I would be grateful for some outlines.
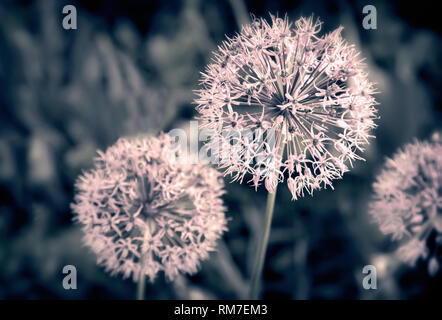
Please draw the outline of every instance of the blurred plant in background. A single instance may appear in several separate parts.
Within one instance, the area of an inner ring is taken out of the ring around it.
[[[440,248],[442,241],[442,143],[436,134],[436,141],[428,142],[415,142],[407,145],[392,157],[387,159],[384,168],[379,174],[374,185],[374,196],[370,208],[370,213],[378,224],[382,233],[391,235],[393,240],[404,240],[407,242],[401,245],[397,252],[398,258],[412,266],[416,266],[416,261],[421,258],[429,260],[428,271],[433,276],[438,273],[440,260]]]
[[[122,274],[124,278],[131,278],[135,281],[140,281],[140,285],[143,289],[146,275],[152,283],[161,270],[168,280],[175,280],[179,273],[196,274],[200,261],[208,258],[210,252],[215,250],[216,242],[226,229],[225,209],[221,197],[224,192],[221,176],[215,169],[198,164],[194,164],[182,157],[178,149],[173,149],[169,136],[163,133],[158,137],[153,136],[130,140],[120,139],[104,153],[100,151],[93,169],[84,173],[77,179],[76,186],[77,191],[72,208],[75,214],[74,219],[82,224],[84,235],[83,241],[97,256],[97,262],[113,275]]]
[[[193,0],[173,1],[45,1],[5,0],[0,3],[0,249],[0,298],[108,298],[133,299],[134,286],[133,281],[110,277],[95,264],[95,257],[80,245],[83,232],[71,223],[72,215],[69,204],[73,198],[73,183],[82,168],[91,168],[95,149],[105,149],[116,142],[117,137],[167,131],[182,125],[194,115],[192,90],[197,88],[199,73],[210,60],[215,44],[239,30],[230,2]],[[343,24],[343,36],[364,53],[371,78],[381,94],[376,97],[381,105],[375,139],[364,153],[367,163],[358,162],[345,179],[334,184],[335,191],[324,190],[313,199],[301,199],[291,204],[288,189],[280,192],[281,201],[275,212],[265,269],[263,289],[264,297],[279,298],[363,299],[420,297],[435,294],[440,286],[441,276],[429,277],[426,264],[418,261],[414,269],[397,262],[395,245],[380,233],[367,214],[373,180],[384,159],[415,137],[422,140],[441,127],[441,43],[435,10],[420,4],[408,12],[402,3],[374,1],[378,14],[378,31],[361,29],[363,1],[244,1],[244,8],[258,16],[265,16],[270,12],[287,12],[291,21],[312,14],[326,18],[325,33]],[[247,186],[227,183],[224,198],[231,220],[216,253],[202,263],[201,272],[194,276],[180,276],[169,286],[159,277],[147,290],[147,298],[236,298],[245,296],[253,262],[254,245],[262,231],[259,212],[264,204],[265,189],[258,188],[259,197]],[[78,12],[78,31],[61,29],[62,6],[74,3]],[[378,290],[363,290],[361,269],[369,263],[378,268]],[[63,265],[76,265],[78,272],[78,290],[64,290],[61,284]]]

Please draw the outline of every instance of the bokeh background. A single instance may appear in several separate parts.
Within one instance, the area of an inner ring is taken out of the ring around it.
[[[80,228],[71,221],[70,203],[73,197],[73,184],[80,171],[90,168],[96,149],[105,149],[122,136],[155,133],[179,127],[188,128],[188,121],[195,115],[192,90],[197,89],[199,73],[210,60],[212,51],[226,35],[233,35],[249,18],[249,12],[268,18],[268,13],[288,14],[290,20],[313,14],[323,20],[325,33],[343,24],[345,37],[359,47],[366,59],[371,79],[377,83],[380,118],[374,139],[365,154],[366,161],[357,163],[354,169],[334,184],[335,190],[324,190],[293,203],[285,186],[279,188],[264,275],[263,296],[274,299],[403,299],[435,297],[441,286],[441,273],[430,278],[425,261],[421,261],[413,268],[398,262],[393,254],[398,244],[383,236],[367,214],[372,183],[386,156],[391,156],[396,149],[416,138],[427,139],[441,127],[441,34],[438,11],[422,1],[413,3],[374,1],[222,1],[189,0],[177,1],[86,1],[19,1],[1,0],[0,5],[0,299],[134,299],[136,286],[132,281],[110,276],[95,264],[96,258],[82,245]],[[146,294],[148,299],[236,299],[245,297],[258,235],[262,232],[266,191],[232,183],[226,178],[229,228],[219,246],[194,277],[184,276],[169,284],[160,275],[155,283],[147,285]],[[76,5],[78,17],[78,30],[64,30],[61,25],[63,7],[66,3]],[[362,286],[362,268],[369,263],[377,267],[378,290],[364,290]],[[63,290],[62,267],[69,264],[77,267],[78,290]],[[362,29],[362,9],[367,3],[377,7],[377,30]]]

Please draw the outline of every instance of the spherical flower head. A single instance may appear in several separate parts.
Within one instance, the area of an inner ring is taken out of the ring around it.
[[[369,131],[375,127],[374,120],[376,116],[374,88],[368,80],[358,51],[341,37],[342,26],[326,36],[318,36],[322,23],[312,18],[301,18],[292,25],[288,19],[271,16],[271,24],[263,19],[256,19],[249,25],[243,27],[241,33],[224,42],[215,53],[213,63],[209,64],[202,76],[201,89],[197,91],[196,108],[203,123],[201,127],[210,131],[211,138],[206,147],[220,159],[220,167],[225,168],[225,173],[242,182],[247,173],[252,175],[251,181],[256,188],[263,182],[270,193],[274,190],[278,182],[283,182],[287,172],[287,184],[294,199],[329,185],[333,179],[341,178],[353,160],[362,159],[356,152],[363,151],[370,136]]]
[[[163,134],[158,137],[144,138],[137,138],[130,140],[121,139],[104,153],[100,152],[96,159],[94,168],[80,176],[76,183],[76,194],[72,207],[76,220],[83,225],[85,244],[93,250],[98,258],[98,263],[113,275],[121,273],[124,278],[132,277],[134,281],[138,280],[141,272],[147,275],[152,282],[158,272],[163,270],[168,280],[173,280],[180,272],[192,274],[197,271],[200,261],[207,258],[210,251],[214,250],[218,239],[226,229],[225,209],[221,197],[224,192],[222,178],[216,170],[199,164],[193,164],[180,155],[180,150],[173,147],[168,135]]]
[[[407,145],[386,161],[384,167],[378,176],[373,186],[374,190],[373,200],[370,205],[369,211],[371,215],[379,225],[382,232],[391,235],[394,241],[403,239],[406,243],[400,247],[397,253],[400,259],[413,266],[420,257],[425,258],[429,255],[427,240],[433,231],[437,233],[436,239],[440,239],[442,231],[442,144],[440,140],[428,142],[415,142]]]

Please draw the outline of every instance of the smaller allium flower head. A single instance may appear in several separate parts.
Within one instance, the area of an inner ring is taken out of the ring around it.
[[[384,167],[378,176],[374,184],[374,196],[369,209],[370,213],[379,225],[382,232],[391,235],[393,240],[399,240],[403,239],[406,243],[399,248],[397,253],[400,259],[414,266],[419,258],[426,258],[431,255],[427,244],[431,235],[435,235],[436,245],[442,244],[442,144],[440,139],[434,139],[430,142],[415,142],[407,145],[386,161]],[[434,264],[438,257],[433,257],[429,266],[434,274]],[[437,255],[436,250],[433,254]]]
[[[113,275],[121,273],[124,278],[132,277],[137,282],[142,271],[152,282],[158,272],[163,271],[169,280],[173,280],[180,272],[192,274],[196,272],[201,260],[208,258],[208,253],[215,249],[216,242],[226,229],[225,209],[221,197],[224,192],[222,178],[216,170],[199,164],[193,164],[180,155],[180,150],[173,148],[169,136],[164,133],[158,137],[140,138],[129,140],[121,139],[104,153],[100,152],[96,159],[94,168],[80,176],[76,183],[76,195],[72,207],[76,220],[83,225],[85,244],[91,248],[98,257],[98,263]]]
[[[288,176],[287,183],[294,199],[321,187],[332,186],[331,181],[341,177],[356,160],[363,160],[357,153],[364,150],[370,136],[370,130],[375,127],[376,112],[373,85],[369,82],[357,49],[341,37],[342,26],[326,36],[319,36],[322,22],[309,18],[301,18],[292,25],[288,19],[271,16],[271,24],[263,19],[256,19],[249,25],[243,27],[241,33],[224,42],[215,53],[213,63],[209,64],[201,80],[202,89],[197,91],[196,107],[203,122],[202,127],[212,132],[207,148],[220,159],[220,167],[225,168],[225,173],[242,182],[246,173],[253,175],[251,181],[256,188],[263,182],[270,193],[274,190],[278,182],[283,182],[285,172]]]

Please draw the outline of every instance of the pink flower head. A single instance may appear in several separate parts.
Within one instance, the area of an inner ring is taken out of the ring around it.
[[[197,109],[203,122],[202,128],[212,131],[212,137],[206,146],[221,159],[220,166],[236,180],[242,182],[246,173],[251,174],[255,188],[263,182],[268,190],[273,191],[278,182],[283,182],[285,171],[288,175],[287,184],[294,198],[331,184],[332,179],[341,178],[353,161],[363,159],[356,153],[363,150],[368,141],[370,131],[375,125],[373,121],[376,114],[373,86],[367,79],[358,51],[341,37],[342,26],[326,36],[318,36],[322,23],[311,18],[301,18],[292,25],[288,19],[271,16],[271,24],[263,19],[256,19],[249,25],[243,27],[241,33],[224,42],[215,53],[213,63],[209,64],[201,80],[202,89],[198,90]]]
[[[401,246],[398,251],[398,257],[413,266],[420,257],[425,258],[429,255],[426,245],[426,241],[431,232],[436,231],[439,236],[442,232],[442,146],[441,141],[423,142],[416,142],[407,145],[386,161],[384,167],[378,176],[374,184],[374,196],[370,206],[369,211],[379,225],[381,231],[385,234],[390,234],[395,241],[404,238],[410,239],[406,244]]]
[[[225,209],[221,196],[224,192],[222,178],[215,169],[184,161],[176,161],[171,155],[179,155],[180,151],[173,149],[168,135],[163,134],[156,138],[139,138],[131,140],[121,139],[104,153],[100,152],[95,161],[95,167],[78,178],[76,185],[77,193],[72,207],[76,220],[83,224],[84,241],[97,255],[99,264],[113,275],[121,273],[124,278],[131,277],[136,281],[142,271],[153,281],[158,271],[163,271],[169,280],[173,280],[179,272],[192,274],[197,271],[200,261],[208,257],[208,252],[215,249],[216,242],[226,229]]]

